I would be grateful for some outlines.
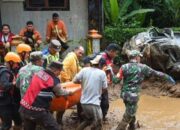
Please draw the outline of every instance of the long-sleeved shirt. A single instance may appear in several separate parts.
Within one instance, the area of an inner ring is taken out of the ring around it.
[[[50,103],[55,94],[57,96],[64,95],[68,95],[69,93],[61,88],[60,84],[60,80],[56,77],[54,73],[53,73],[49,70],[42,70],[40,71],[34,75],[30,84],[20,103],[21,103],[21,105],[27,109],[35,111],[41,111],[48,110],[50,106]]]
[[[59,20],[58,23],[55,24],[52,20],[47,24],[46,37],[46,39],[50,39],[48,40],[54,39],[58,39],[58,35],[59,35],[65,38],[66,40],[67,38],[67,30],[65,24],[62,20]]]
[[[144,64],[138,63],[135,61],[130,61],[132,62],[122,65],[122,67],[120,69],[120,79],[124,78],[123,79],[123,87],[121,93],[122,94],[124,92],[128,92],[137,93],[137,95],[140,91],[140,86],[145,77],[149,77],[154,76],[159,77],[166,80],[170,77],[167,74],[157,71]]]
[[[79,61],[75,53],[74,52],[70,52],[65,58],[63,61],[63,71],[61,73],[61,81],[63,82],[72,81],[72,80],[76,74],[80,71],[81,68],[79,64]]]

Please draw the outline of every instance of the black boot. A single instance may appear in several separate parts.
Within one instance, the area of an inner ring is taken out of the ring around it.
[[[135,125],[136,117],[133,117],[130,123],[129,122],[128,130],[135,130],[136,129]]]

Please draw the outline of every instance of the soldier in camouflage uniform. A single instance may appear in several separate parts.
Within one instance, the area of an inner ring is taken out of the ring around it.
[[[41,51],[34,51],[36,52],[32,52],[30,55],[30,61],[32,61],[25,66],[21,68],[18,74],[18,76],[16,80],[16,84],[18,88],[19,87],[20,88],[21,96],[22,98],[30,84],[30,82],[32,78],[33,75],[43,69],[42,64],[43,66],[43,55]]]
[[[175,84],[175,82],[172,77],[168,75],[158,71],[153,70],[153,69],[148,66],[144,64],[141,64],[140,61],[142,55],[139,51],[135,50],[132,50],[129,54],[129,56],[130,62],[126,64],[122,65],[117,76],[118,78],[123,79],[123,86],[121,92],[121,98],[123,99],[126,109],[125,113],[124,113],[122,121],[121,121],[116,129],[117,130],[126,130],[127,125],[129,125],[128,130],[135,130],[135,124],[137,107],[138,99],[139,101],[140,86],[145,77],[157,76],[170,82]]]

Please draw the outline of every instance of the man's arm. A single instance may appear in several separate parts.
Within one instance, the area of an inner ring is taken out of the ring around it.
[[[73,61],[71,57],[66,57],[63,62],[63,71],[61,76],[62,80],[66,82],[67,81],[71,81],[72,80],[71,76],[73,71],[72,68],[73,64],[74,65]]]
[[[53,93],[54,92],[56,96],[64,96],[69,95],[73,92],[69,92],[62,88],[60,84],[61,83],[57,84],[53,89]]]
[[[143,72],[146,77],[151,77],[152,76],[161,78],[170,82],[174,84],[175,84],[175,82],[173,78],[167,74],[163,73],[164,72],[157,71],[153,69],[146,65],[144,65],[144,67]]]
[[[104,71],[104,75],[102,77],[102,86],[103,84],[102,88],[102,92],[106,91],[108,87],[108,83],[107,78],[105,73]]]
[[[83,70],[82,70],[74,77],[73,82],[76,83],[81,83],[81,82],[83,78]]]
[[[9,82],[10,78],[10,74],[9,74],[5,72],[3,72],[0,77],[0,83],[3,88],[7,91],[8,90],[12,87],[13,87],[14,83],[13,85],[13,82]]]

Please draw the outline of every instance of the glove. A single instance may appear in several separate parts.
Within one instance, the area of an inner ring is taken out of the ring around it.
[[[168,81],[174,85],[176,84],[175,80],[170,76],[168,77]]]
[[[113,75],[112,81],[115,85],[116,84],[120,83],[120,79],[114,76]]]

